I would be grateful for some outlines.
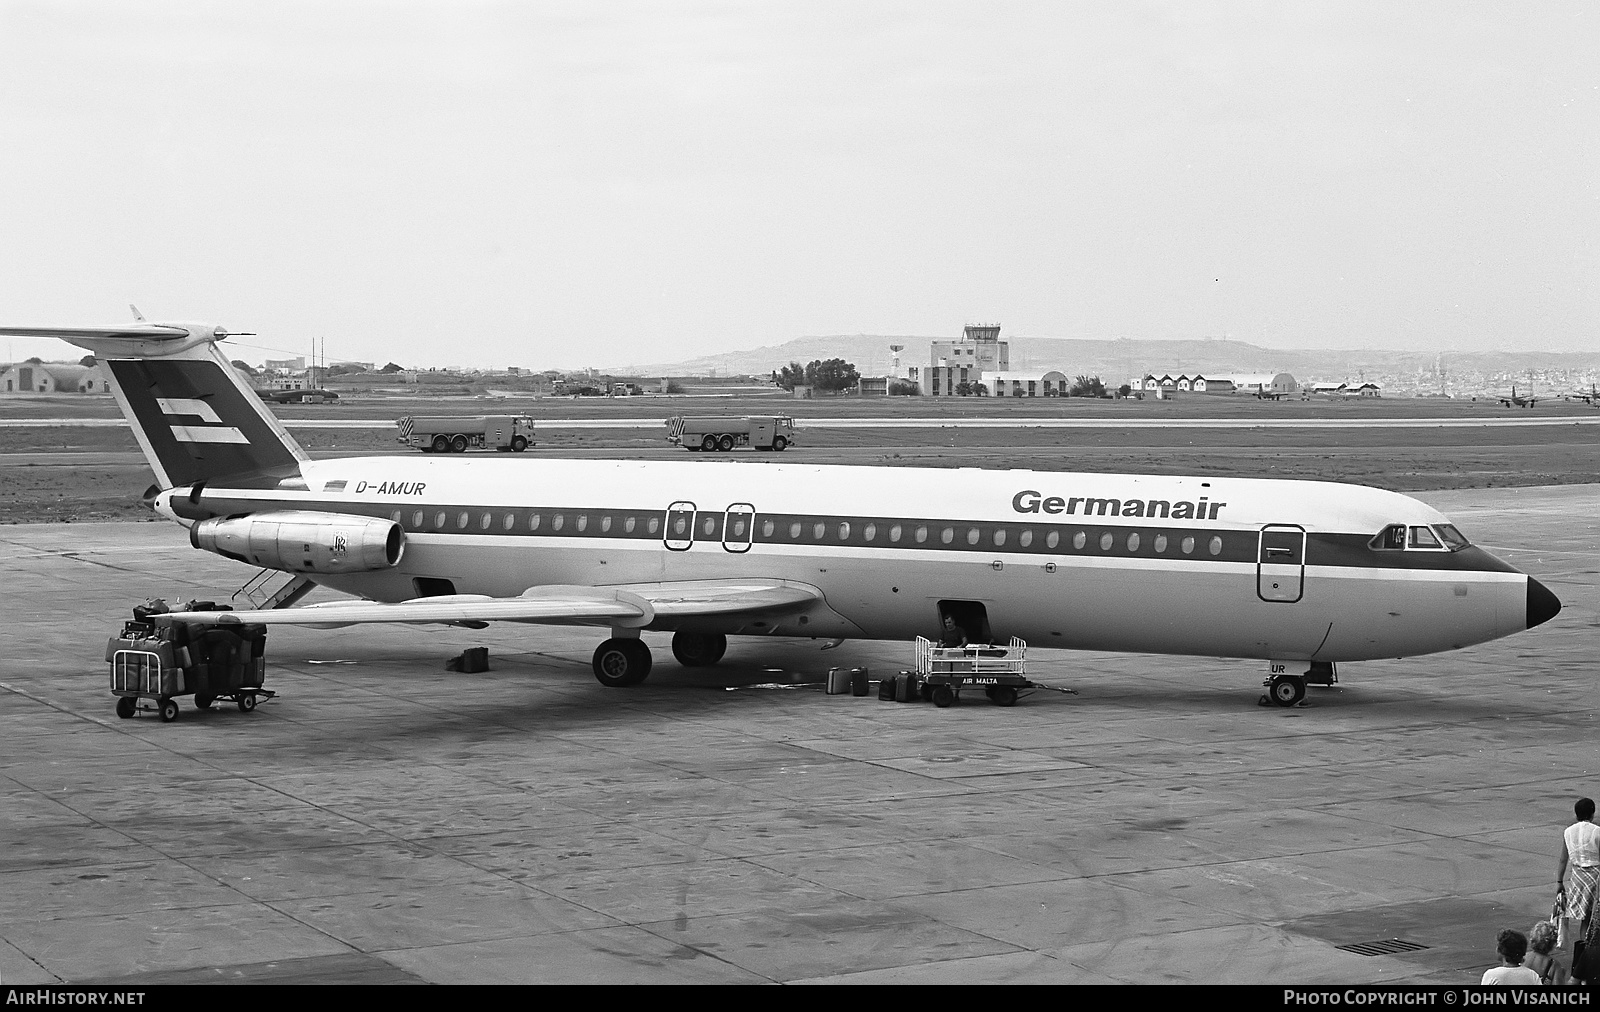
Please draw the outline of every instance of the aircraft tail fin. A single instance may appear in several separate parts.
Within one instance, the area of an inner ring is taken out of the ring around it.
[[[231,335],[224,328],[206,324],[148,322],[141,320],[131,325],[100,328],[34,328],[0,327],[0,335],[58,338],[92,351],[162,487],[184,486],[227,476],[264,472],[294,473],[308,456],[227,359],[217,342]]]

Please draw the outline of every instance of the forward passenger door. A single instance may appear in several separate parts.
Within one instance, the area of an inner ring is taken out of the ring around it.
[[[1304,568],[1306,533],[1299,525],[1273,524],[1261,528],[1258,550],[1258,595],[1262,601],[1292,603],[1300,601],[1303,595]]]

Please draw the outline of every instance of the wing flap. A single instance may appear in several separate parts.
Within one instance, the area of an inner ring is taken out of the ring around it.
[[[657,617],[671,618],[714,615],[761,614],[798,610],[824,599],[821,591],[815,587],[793,581],[761,579],[740,580],[728,579],[626,585],[620,588],[650,603]]]

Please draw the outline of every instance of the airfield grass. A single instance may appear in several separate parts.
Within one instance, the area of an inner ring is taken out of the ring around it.
[[[1166,401],[835,399],[804,402],[768,396],[743,398],[517,399],[348,398],[338,404],[275,406],[301,444],[316,457],[401,452],[386,421],[368,428],[316,428],[315,422],[395,418],[405,414],[528,414],[536,418],[537,445],[525,455],[496,455],[509,463],[547,456],[725,461],[729,454],[692,454],[664,443],[663,419],[672,414],[794,414],[799,444],[782,455],[739,450],[735,458],[765,462],[999,468],[1314,479],[1360,483],[1402,491],[1600,482],[1600,425],[1571,423],[1598,410],[1581,404],[1550,404],[1527,410],[1505,408],[1491,400],[1391,399],[1363,402],[1281,401],[1196,397]],[[21,428],[0,426],[0,523],[151,519],[137,499],[153,479],[128,428],[67,425]],[[1374,428],[1185,428],[1182,421],[1201,418],[1285,420],[1416,418],[1435,420],[1541,419],[1547,425]],[[117,417],[110,398],[43,397],[0,401],[0,419],[88,419]],[[805,428],[806,417],[873,419],[1002,417],[1016,419],[1017,428]],[[540,419],[637,420],[638,428],[537,427]],[[1053,416],[1106,421],[1102,429],[1041,429],[1028,422]],[[1118,427],[1117,422],[1153,419],[1175,423],[1165,428]]]

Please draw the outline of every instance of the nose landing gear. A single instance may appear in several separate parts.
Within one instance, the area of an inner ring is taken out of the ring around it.
[[[1281,707],[1291,707],[1299,703],[1304,699],[1306,691],[1306,682],[1303,677],[1288,675],[1275,675],[1267,681],[1268,693],[1271,702]]]
[[[1260,706],[1276,705],[1282,707],[1292,707],[1300,704],[1305,700],[1307,685],[1333,686],[1339,682],[1335,663],[1327,661],[1310,661],[1304,673],[1297,675],[1287,673],[1287,662],[1272,662],[1270,666],[1271,674],[1263,683],[1268,691],[1257,701]]]

